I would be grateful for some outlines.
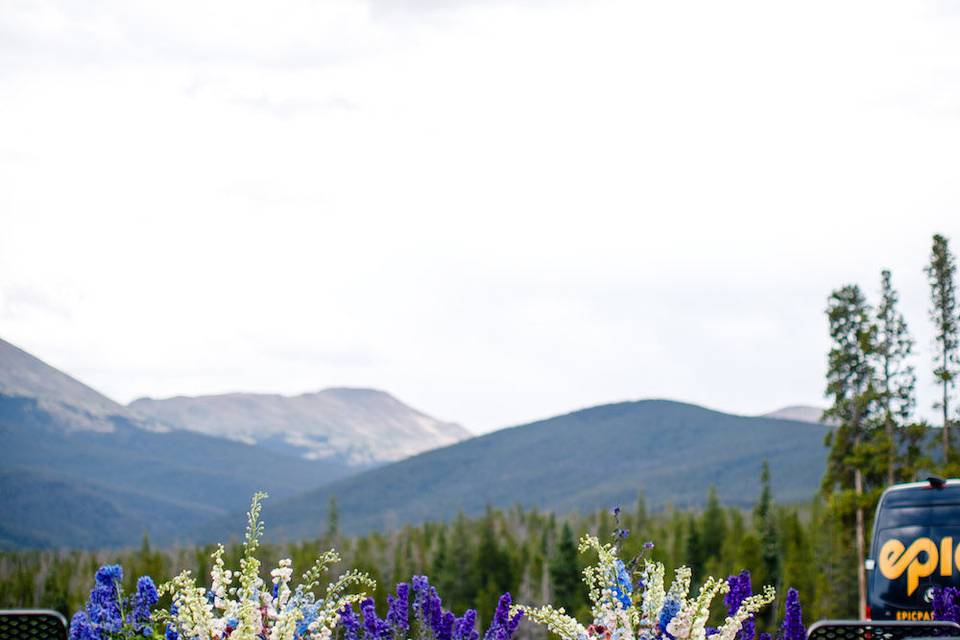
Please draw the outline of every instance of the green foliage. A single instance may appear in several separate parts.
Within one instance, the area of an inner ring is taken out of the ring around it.
[[[950,428],[952,418],[950,414],[950,395],[955,386],[958,373],[958,345],[960,345],[960,321],[957,314],[956,283],[956,260],[950,250],[948,239],[939,234],[933,236],[930,261],[925,270],[929,281],[931,297],[930,315],[935,327],[934,376],[942,390],[942,397],[934,407],[942,410],[944,464],[949,465],[955,462],[951,457]]]

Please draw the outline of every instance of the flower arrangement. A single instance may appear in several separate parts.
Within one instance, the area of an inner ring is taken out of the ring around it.
[[[736,605],[718,630],[706,627],[711,603],[716,596],[730,592],[731,583],[710,577],[705,580],[696,596],[690,596],[691,570],[686,567],[678,568],[669,587],[665,584],[663,564],[643,559],[643,553],[626,563],[619,558],[620,545],[630,532],[618,527],[614,532],[614,543],[602,544],[595,536],[582,537],[579,548],[580,553],[595,552],[599,561],[583,571],[591,603],[592,623],[585,626],[559,609],[548,606],[527,609],[528,618],[542,624],[565,640],[734,640],[756,612],[774,600],[775,590],[767,586],[760,595],[746,595],[739,583],[740,592],[735,595]],[[645,543],[644,550],[652,549],[652,543]],[[619,517],[619,509],[613,514]]]
[[[84,609],[76,613],[71,620],[69,640],[108,640],[150,636],[153,632],[151,609],[158,601],[158,593],[153,581],[148,575],[138,579],[135,593],[129,597],[124,596],[122,588],[123,573],[120,565],[103,565],[96,573],[94,586]]]
[[[477,610],[469,609],[460,617],[449,611],[444,610],[439,595],[426,576],[414,576],[411,583],[400,583],[396,586],[395,595],[388,595],[388,610],[385,620],[378,617],[373,599],[367,598],[360,603],[358,612],[354,612],[350,604],[343,608],[340,619],[345,640],[407,640],[411,638],[418,640],[479,640],[480,632],[477,628]],[[491,623],[484,636],[484,640],[511,640],[525,612],[518,609],[511,612],[512,599],[509,593],[504,593],[500,598]],[[411,605],[414,614],[411,622],[410,615]]]
[[[272,587],[268,589],[259,575],[260,563],[255,555],[264,529],[260,520],[261,502],[267,494],[257,492],[252,499],[239,571],[234,572],[225,568],[223,560],[224,548],[220,545],[212,556],[211,585],[209,590],[196,584],[189,571],[185,571],[159,588],[160,595],[171,594],[173,603],[170,612],[161,613],[158,618],[167,624],[166,640],[217,640],[228,637],[233,640],[326,640],[330,638],[338,621],[339,612],[364,598],[365,592],[349,594],[345,591],[353,586],[374,590],[376,584],[367,575],[357,571],[349,571],[327,587],[322,597],[318,598],[314,591],[328,566],[339,561],[340,557],[333,551],[326,551],[303,576],[300,586],[290,588],[293,571],[290,559],[281,560],[271,573]]]

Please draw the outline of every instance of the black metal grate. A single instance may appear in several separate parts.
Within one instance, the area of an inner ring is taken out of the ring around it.
[[[65,619],[58,612],[50,611],[13,610],[0,610],[0,640],[67,640],[67,628]]]
[[[909,638],[953,637],[960,637],[960,625],[952,622],[935,621],[820,621],[810,627],[807,634],[808,640],[903,640]]]

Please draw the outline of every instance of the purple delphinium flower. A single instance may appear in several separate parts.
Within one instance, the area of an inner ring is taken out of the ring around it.
[[[727,607],[729,616],[733,616],[738,610],[741,604],[744,600],[752,595],[752,591],[751,576],[749,570],[744,570],[738,575],[729,576],[728,579],[729,590],[724,601]],[[743,623],[741,628],[736,637],[739,640],[754,640],[756,633],[755,623],[753,615],[750,615]]]
[[[790,588],[787,593],[785,604],[785,615],[781,629],[782,636],[782,640],[805,640],[806,636],[806,630],[803,624],[802,617],[802,610],[799,598],[799,592],[794,588]]]
[[[343,627],[345,631],[345,640],[359,640],[360,630],[361,625],[358,619],[354,613],[351,606],[348,604],[341,609],[339,614],[340,618],[340,623]]]
[[[475,629],[477,617],[477,613],[475,609],[471,609],[466,611],[462,617],[458,619],[454,633],[454,640],[479,640],[479,632]]]
[[[452,640],[456,620],[456,616],[451,612],[444,612],[441,617],[440,621],[437,626],[436,640]]]
[[[773,640],[771,634],[766,632],[761,632],[759,635],[759,640]]]
[[[943,621],[950,621],[960,623],[960,601],[960,589],[953,587],[945,587],[935,586],[933,594],[932,605],[934,620]]]
[[[412,579],[412,587],[414,595],[413,609],[415,617],[422,626],[429,628],[430,613],[432,605],[431,598],[431,589],[428,578],[425,576],[414,575]]]
[[[365,636],[366,640],[388,640],[391,636],[391,626],[385,621],[380,619],[377,615],[375,608],[375,601],[371,598],[367,598],[361,602],[360,607],[364,621]]]
[[[407,583],[399,583],[396,587],[396,596],[388,595],[388,605],[387,622],[398,637],[405,637],[409,629],[409,603],[410,585]]]
[[[484,637],[484,640],[510,640],[516,630],[518,625],[524,614],[522,610],[518,611],[514,616],[510,617],[510,610],[512,602],[512,596],[508,593],[504,593],[500,598],[491,623]]]

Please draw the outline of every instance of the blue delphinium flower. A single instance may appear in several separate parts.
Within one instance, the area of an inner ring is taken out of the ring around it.
[[[727,607],[729,616],[733,616],[738,610],[741,604],[744,600],[752,595],[752,589],[751,576],[749,570],[744,570],[740,574],[729,576],[728,579],[729,590],[725,597],[725,603]],[[737,635],[737,640],[754,640],[756,632],[754,618],[751,614],[743,623],[740,630]]]
[[[611,591],[616,599],[619,600],[625,609],[630,607],[632,603],[630,595],[633,590],[632,581],[624,563],[619,559],[615,561],[614,569],[615,573],[612,579]]]
[[[71,620],[70,627],[69,640],[97,640],[93,630],[90,625],[86,612],[80,611],[75,614]]]
[[[129,598],[123,598],[122,587],[123,572],[119,565],[104,565],[99,568],[95,575],[94,584],[84,609],[74,615],[71,621],[70,640],[103,640],[110,638],[152,637],[153,633],[150,610],[158,601],[157,589],[152,579],[146,575],[138,579],[135,594]],[[168,632],[165,640],[177,640],[176,634]]]
[[[168,624],[165,631],[164,640],[178,640],[179,636],[178,632],[172,624]],[[176,604],[171,604],[169,611],[171,616],[175,617],[178,612],[178,608]]]
[[[679,612],[681,608],[681,604],[679,600],[675,598],[667,598],[662,605],[657,622],[659,628],[666,637],[673,638],[666,630],[668,625]]]
[[[782,640],[804,640],[806,637],[806,630],[802,620],[802,610],[799,598],[799,592],[794,588],[790,588],[787,593],[785,604],[785,615],[782,626]]]
[[[109,634],[119,632],[123,625],[120,601],[120,584],[122,580],[122,568],[118,565],[103,565],[96,573],[94,586],[90,593],[87,608],[87,614],[92,627],[99,629]]]
[[[136,591],[132,601],[131,621],[137,631],[142,631],[147,623],[151,621],[151,608],[157,603],[159,599],[156,587],[152,579],[148,576],[143,576],[138,579]]]

